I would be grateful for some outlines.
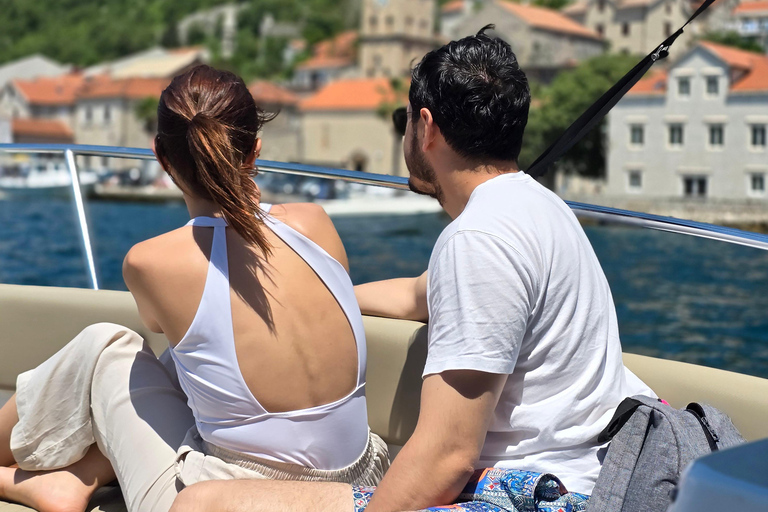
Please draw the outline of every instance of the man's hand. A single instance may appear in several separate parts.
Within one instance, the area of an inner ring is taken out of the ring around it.
[[[426,295],[427,274],[425,271],[421,276],[414,278],[405,278],[380,281],[355,286],[355,292],[362,314],[382,317],[424,321],[428,320],[428,311]]]
[[[454,370],[428,376],[423,383],[419,420],[413,435],[398,455],[375,493],[367,512],[392,512],[418,509],[449,504],[456,499],[472,474],[484,443],[489,423],[507,378],[507,374],[494,374],[465,370]]]

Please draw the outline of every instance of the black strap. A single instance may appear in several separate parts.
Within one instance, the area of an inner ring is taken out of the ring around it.
[[[619,405],[608,425],[599,434],[597,439],[600,444],[604,443],[613,439],[613,438],[630,418],[639,406],[644,405],[639,401],[632,398],[625,398]]]
[[[644,75],[655,62],[668,56],[670,47],[683,32],[684,28],[717,0],[705,0],[683,26],[670,36],[623,77],[609,90],[583,113],[551,146],[544,151],[528,169],[526,173],[536,178],[545,174],[550,166],[589,132]]]

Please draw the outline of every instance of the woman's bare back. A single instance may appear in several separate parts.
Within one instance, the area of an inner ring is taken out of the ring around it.
[[[267,259],[248,245],[233,229],[226,229],[233,328],[238,363],[247,387],[266,411],[273,412],[300,410],[334,402],[348,395],[356,388],[358,364],[356,343],[349,321],[335,298],[307,263],[268,228],[263,227],[273,252]],[[205,286],[214,230],[188,226],[136,245],[127,255],[124,271],[126,282],[134,295],[145,323],[154,330],[164,332],[174,347],[184,337],[196,314]],[[271,214],[316,243],[346,267],[346,256],[340,240],[329,218],[319,206],[307,204],[274,206]]]

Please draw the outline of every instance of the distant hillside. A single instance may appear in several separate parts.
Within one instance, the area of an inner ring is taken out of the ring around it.
[[[0,63],[35,53],[42,53],[61,62],[85,66],[126,55],[159,44],[170,47],[178,46],[175,24],[185,16],[201,9],[232,2],[226,0],[1,0],[2,14],[0,18]],[[238,43],[242,43],[235,61],[249,60],[257,53],[259,24],[264,13],[271,12],[277,20],[297,22],[302,26],[304,35],[311,43],[334,34],[347,27],[357,23],[357,19],[351,19],[355,9],[349,9],[354,0],[248,0],[239,22]],[[266,74],[277,72],[272,68],[258,70]],[[276,49],[270,49],[269,53],[276,54]]]

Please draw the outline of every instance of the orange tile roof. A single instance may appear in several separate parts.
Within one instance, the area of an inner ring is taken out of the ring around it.
[[[726,63],[730,68],[734,68],[743,72],[742,76],[730,84],[730,92],[740,93],[757,92],[768,92],[768,56],[759,53],[747,51],[706,41],[699,41],[698,46],[707,50]],[[641,80],[629,91],[629,95],[641,95],[662,94],[666,92],[667,74],[659,71]]]
[[[698,44],[726,62],[729,67],[738,69],[746,72],[737,81],[731,84],[731,91],[736,92],[749,92],[768,91],[768,56],[761,53],[747,51],[706,41],[702,41]]]
[[[115,79],[105,75],[101,75],[92,78],[85,83],[77,97],[88,99],[103,98],[113,98],[142,99],[148,97],[159,98],[163,90],[167,87],[170,82],[170,78],[137,78]]]
[[[356,46],[359,35],[357,31],[351,30],[339,34],[333,38],[317,43],[313,48],[313,56],[308,60],[298,65],[296,69],[338,68],[352,65],[356,56]]]
[[[668,75],[665,71],[657,70],[652,72],[640,80],[628,91],[627,95],[664,95],[666,92],[666,87]]]
[[[65,139],[72,140],[74,135],[71,129],[63,122],[58,120],[44,119],[20,118],[14,118],[12,121],[12,132],[15,138],[22,137],[30,137],[54,139]]]
[[[331,82],[321,89],[317,93],[301,102],[300,108],[305,111],[328,110],[376,110],[384,101],[393,101],[393,93],[389,78],[367,78],[365,79],[348,79]]]
[[[82,85],[84,78],[80,73],[71,73],[54,77],[42,77],[31,80],[13,80],[12,83],[16,88],[30,104],[39,105],[70,105],[74,104],[77,92]]]
[[[594,31],[574,21],[563,14],[554,10],[545,8],[519,4],[503,0],[497,0],[497,4],[520,18],[525,22],[534,27],[554,32],[564,33],[597,40],[602,40],[602,37]]]
[[[303,70],[307,70],[331,68],[340,68],[353,65],[355,59],[349,58],[339,58],[318,56],[320,57],[313,57],[308,60],[303,62],[296,67],[296,69]]]
[[[462,11],[464,7],[464,0],[453,0],[441,6],[441,13],[446,14],[453,13]]]
[[[768,11],[768,1],[762,0],[758,1],[745,2],[741,3],[733,10],[733,14],[740,14],[758,12],[763,12]]]
[[[248,87],[257,104],[296,105],[299,103],[299,98],[289,90],[272,82],[261,80],[257,80]]]

